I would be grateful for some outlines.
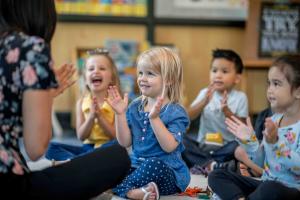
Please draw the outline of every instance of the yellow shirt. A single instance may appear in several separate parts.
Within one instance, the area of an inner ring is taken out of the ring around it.
[[[107,142],[110,141],[110,137],[107,136],[104,132],[104,131],[97,121],[99,120],[95,119],[94,125],[93,125],[90,136],[86,139],[84,140],[84,144],[94,144],[95,149],[97,147],[98,147]],[[106,102],[105,101],[100,109],[101,111],[101,117],[104,117],[109,123],[114,124],[114,112],[110,105]],[[84,115],[84,118],[87,119],[90,112],[90,106],[91,108],[92,100],[91,95],[88,95],[83,98],[83,99],[81,108]]]

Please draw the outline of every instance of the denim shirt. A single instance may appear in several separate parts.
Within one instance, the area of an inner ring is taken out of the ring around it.
[[[131,103],[126,114],[129,127],[131,131],[132,135],[132,152],[131,159],[133,167],[138,167],[143,161],[149,158],[158,158],[162,160],[165,164],[169,166],[174,173],[176,178],[176,184],[183,192],[188,185],[190,181],[190,177],[189,170],[185,163],[181,157],[181,152],[185,149],[182,142],[183,136],[189,124],[189,119],[187,113],[181,105],[172,103],[166,105],[161,109],[160,114],[160,118],[168,130],[174,137],[179,144],[175,150],[169,153],[164,151],[161,147],[156,137],[150,124],[148,116],[150,112],[144,112],[144,107],[141,98],[138,98]]]

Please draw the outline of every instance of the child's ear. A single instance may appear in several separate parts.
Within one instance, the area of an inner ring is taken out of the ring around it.
[[[300,99],[300,87],[299,87],[294,90],[294,94],[296,99]]]
[[[241,80],[242,75],[241,74],[237,74],[235,80],[235,84],[238,84]]]

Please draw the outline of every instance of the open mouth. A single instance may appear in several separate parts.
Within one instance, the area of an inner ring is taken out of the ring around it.
[[[98,78],[93,78],[92,81],[93,86],[94,85],[98,85],[102,83],[102,78],[96,77]]]

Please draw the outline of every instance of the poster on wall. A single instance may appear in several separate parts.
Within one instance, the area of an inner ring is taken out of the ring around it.
[[[241,21],[245,21],[248,16],[248,0],[156,0],[154,6],[154,13],[155,17],[160,18],[167,18],[190,19],[208,20],[212,20]]]
[[[295,54],[300,53],[300,22],[299,24],[300,16],[300,3],[290,3],[286,4],[272,3],[262,3],[260,20],[259,47],[258,52],[260,57],[276,57],[280,55],[287,54]]]

